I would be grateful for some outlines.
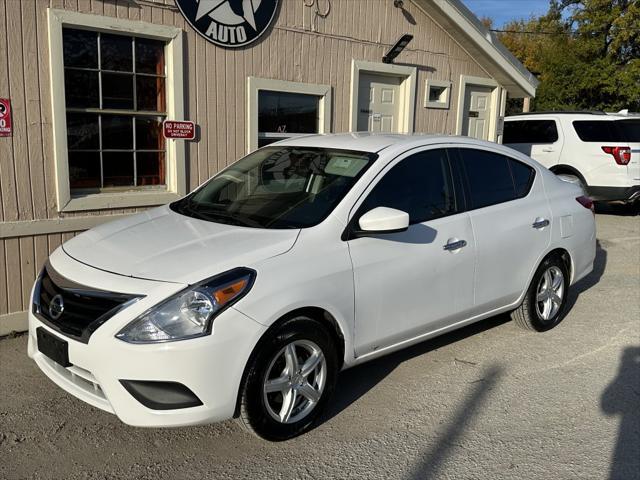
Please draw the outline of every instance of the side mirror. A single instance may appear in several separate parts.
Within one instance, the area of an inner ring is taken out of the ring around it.
[[[386,207],[376,207],[361,216],[359,220],[360,234],[365,234],[370,233],[372,234],[393,233],[405,231],[409,228],[409,214],[403,211]]]

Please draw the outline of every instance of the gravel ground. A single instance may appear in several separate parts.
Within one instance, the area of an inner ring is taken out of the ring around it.
[[[224,479],[231,478],[488,479],[582,479],[591,478],[640,479],[640,216],[597,214],[599,246],[595,271],[573,288],[570,313],[559,327],[541,335],[518,330],[504,315],[342,373],[332,406],[323,423],[310,433],[285,443],[266,443],[245,433],[233,422],[195,428],[143,429],[126,426],[115,417],[80,402],[51,383],[26,356],[26,335],[0,341],[0,479]]]

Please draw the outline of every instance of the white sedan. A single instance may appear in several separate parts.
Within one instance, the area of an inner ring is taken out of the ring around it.
[[[90,404],[114,414],[129,425],[158,427],[201,424],[235,417],[256,434],[270,440],[288,439],[309,429],[318,419],[334,389],[339,371],[497,314],[510,311],[518,324],[535,331],[550,330],[563,319],[569,287],[592,270],[595,254],[595,228],[591,201],[574,185],[562,181],[530,158],[500,145],[458,137],[348,134],[298,137],[262,148],[233,164],[178,202],[94,228],[68,241],[52,254],[33,288],[28,352],[44,373],[60,387]]]

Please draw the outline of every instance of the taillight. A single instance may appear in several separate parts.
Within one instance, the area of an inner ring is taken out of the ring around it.
[[[617,164],[622,165],[626,165],[630,162],[631,158],[631,151],[630,147],[616,146],[603,146],[602,149],[604,152],[613,156]]]
[[[581,204],[584,207],[592,211],[592,213],[595,213],[594,204],[594,203],[591,198],[590,198],[586,196],[578,196],[580,197],[576,197],[577,202]]]

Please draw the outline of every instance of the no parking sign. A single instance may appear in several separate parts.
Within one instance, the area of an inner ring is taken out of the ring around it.
[[[8,137],[12,135],[11,111],[10,100],[5,98],[0,98],[0,137]]]

